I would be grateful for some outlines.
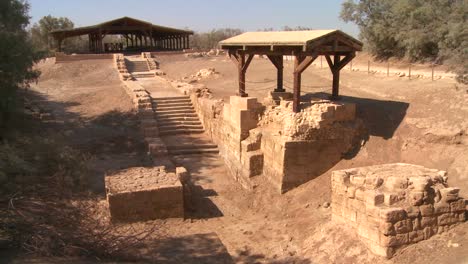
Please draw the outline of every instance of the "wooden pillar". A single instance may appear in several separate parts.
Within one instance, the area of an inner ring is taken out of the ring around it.
[[[267,56],[276,68],[277,70],[277,88],[273,91],[276,92],[285,92],[285,90],[283,87],[283,56],[281,55],[276,56],[270,55]]]
[[[330,55],[326,55],[326,59],[331,71],[333,76],[332,89],[332,94],[331,99],[334,100],[338,100],[339,98],[339,88],[340,70],[348,64],[355,56],[355,52],[351,52],[346,54],[344,58],[342,60],[340,54],[334,54],[333,62],[331,59]]]
[[[318,55],[306,56],[305,56],[301,54],[295,56],[295,64],[293,74],[294,78],[293,93],[293,112],[297,113],[300,112],[300,107],[301,85],[301,75],[304,70],[318,57]]]
[[[333,77],[332,86],[332,99],[337,99],[339,95],[339,88],[340,70],[333,70],[332,73]],[[340,57],[339,55],[335,55],[334,58],[334,65],[339,65],[340,63]]]
[[[229,55],[233,62],[237,64],[238,69],[239,89],[238,95],[241,97],[247,97],[248,95],[245,90],[245,85],[246,77],[245,79],[247,69],[252,60],[254,56],[253,54],[249,54],[246,60],[246,56],[245,53],[241,51],[233,52],[234,51],[229,51]]]

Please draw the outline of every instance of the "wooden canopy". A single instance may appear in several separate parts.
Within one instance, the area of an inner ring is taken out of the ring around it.
[[[228,50],[229,55],[238,66],[239,76],[239,96],[247,96],[245,89],[245,73],[254,55],[266,55],[277,69],[277,87],[274,92],[284,92],[283,85],[283,56],[288,55],[295,56],[293,102],[293,108],[294,112],[300,112],[300,106],[301,74],[319,56],[325,56],[333,75],[332,99],[335,100],[339,98],[339,74],[341,69],[355,57],[356,51],[361,51],[363,45],[361,42],[339,30],[312,30],[308,31],[291,31],[269,32],[249,32],[230,38],[219,43],[221,48]]]
[[[89,46],[90,52],[101,53],[105,51],[102,40],[107,35],[121,35],[126,38],[126,48],[149,49],[174,50],[189,49],[189,36],[193,34],[193,31],[184,30],[155,25],[151,23],[128,17],[121,18],[105,22],[92,26],[83,27],[66,30],[57,30],[50,33],[58,43],[59,50],[60,50],[62,41],[67,38],[85,35],[89,35]]]

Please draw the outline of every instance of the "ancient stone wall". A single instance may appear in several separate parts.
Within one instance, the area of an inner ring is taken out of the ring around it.
[[[206,130],[220,149],[220,153],[232,175],[244,185],[248,187],[250,177],[260,175],[266,177],[280,192],[284,192],[300,185],[324,173],[340,160],[344,154],[350,150],[359,136],[360,124],[355,118],[355,105],[347,103],[334,103],[327,100],[317,100],[301,105],[305,109],[299,113],[293,113],[291,101],[282,99],[291,97],[286,94],[278,97],[268,108],[258,103],[256,98],[232,96],[229,103],[212,100],[205,96],[201,96],[182,85],[176,85],[185,88],[187,93],[191,93],[192,102]]]
[[[466,212],[465,199],[458,197],[459,188],[447,186],[447,177],[445,172],[426,168],[421,166],[398,163],[335,171],[332,174],[332,220],[346,225],[356,230],[359,237],[375,254],[390,257],[397,251],[410,244],[416,243],[446,231],[461,222],[465,222]]]
[[[114,58],[113,54],[82,54],[70,55],[66,55],[62,52],[56,52],[55,57],[56,55],[56,59],[55,63],[64,63],[77,61],[86,60],[111,60]]]

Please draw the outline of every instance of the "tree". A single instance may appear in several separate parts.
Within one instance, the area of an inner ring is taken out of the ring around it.
[[[468,6],[465,0],[361,0],[357,1],[348,0],[343,3],[340,17],[346,22],[354,22],[360,28],[360,38],[366,43],[366,48],[370,53],[378,58],[385,59],[392,57],[405,57],[413,61],[419,61],[446,62],[458,75],[458,79],[462,82],[467,82],[468,62],[468,27],[466,22],[468,14]]]
[[[53,50],[57,48],[56,44],[50,34],[52,31],[57,30],[74,29],[74,23],[69,19],[65,17],[61,17],[57,18],[50,15],[45,16],[32,26],[31,31],[31,37],[34,45],[37,49],[42,50]],[[66,40],[64,43],[64,46],[71,45],[70,40]]]
[[[191,46],[197,49],[201,49],[203,50],[216,48],[219,42],[225,39],[241,34],[243,30],[228,28],[222,29],[214,29],[209,32],[202,33],[198,33],[198,32],[193,35],[192,42]]]
[[[33,51],[33,50],[26,28],[29,22],[28,12],[29,6],[27,2],[20,0],[4,0],[0,2],[0,97],[0,131],[3,131],[6,126],[14,108],[16,91],[19,88],[27,86],[29,82],[37,78],[39,73],[32,69],[33,64],[40,59],[40,54]]]

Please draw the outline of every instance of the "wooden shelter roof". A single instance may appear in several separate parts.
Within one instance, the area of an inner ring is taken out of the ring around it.
[[[57,38],[58,37],[65,38],[89,34],[94,33],[99,30],[103,31],[107,34],[128,34],[136,31],[140,31],[144,28],[146,30],[151,30],[154,36],[175,35],[189,35],[193,34],[193,31],[179,29],[173,28],[157,25],[144,21],[128,17],[124,17],[109,21],[108,21],[92,26],[82,27],[66,30],[57,30],[51,32],[52,36]]]
[[[288,31],[266,32],[247,32],[237,36],[224,40],[219,43],[222,49],[237,49],[248,50],[248,47],[256,47],[258,52],[260,47],[264,47],[270,49],[272,52],[276,47],[295,48],[301,48],[302,52],[312,51],[318,47],[327,45],[332,46],[334,41],[338,41],[340,43],[335,43],[335,46],[345,46],[347,47],[346,51],[361,51],[363,46],[362,42],[339,30],[310,30],[308,31]]]

